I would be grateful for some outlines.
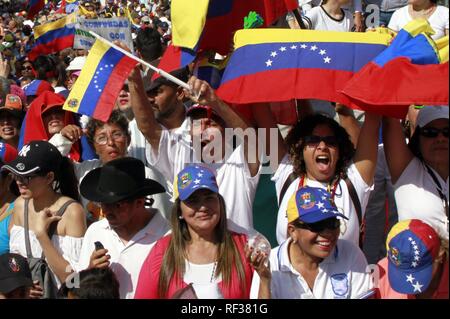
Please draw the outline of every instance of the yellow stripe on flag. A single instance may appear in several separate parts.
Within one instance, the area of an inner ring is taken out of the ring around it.
[[[172,0],[171,7],[172,31],[172,41],[175,46],[183,47],[192,49],[196,46],[201,35],[205,24],[209,4],[209,0],[197,0],[193,1],[185,0]]]
[[[76,16],[73,12],[72,14],[68,15],[65,17],[57,20],[53,22],[43,24],[38,26],[34,28],[34,36],[36,40],[41,36],[47,32],[62,28],[67,25],[76,23]]]
[[[389,251],[389,247],[388,244],[390,243],[391,239],[397,235],[401,232],[408,229],[411,222],[411,220],[405,220],[399,222],[392,227],[387,237],[386,242],[386,247],[387,251]]]
[[[77,113],[81,102],[88,87],[94,76],[94,73],[98,65],[105,54],[110,48],[110,46],[102,41],[96,39],[96,41],[90,50],[86,62],[87,67],[83,68],[70,93],[63,106],[63,109],[66,110]]]
[[[413,20],[403,27],[403,30],[407,31],[412,36],[414,37],[421,33],[425,33],[429,35],[431,35],[435,34],[435,32],[432,28],[427,20],[425,19],[419,18],[421,19],[417,19]]]
[[[392,37],[393,36],[387,33],[369,32],[362,33],[356,32],[343,32],[321,31],[311,30],[289,29],[247,29],[243,30],[239,30],[236,32],[234,37],[235,49],[243,46],[262,43],[305,42],[326,42],[349,43],[362,43],[388,45]]]

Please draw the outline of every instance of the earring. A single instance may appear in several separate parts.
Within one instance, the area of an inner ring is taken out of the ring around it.
[[[184,218],[181,216],[182,215],[178,216],[178,219],[182,220]]]

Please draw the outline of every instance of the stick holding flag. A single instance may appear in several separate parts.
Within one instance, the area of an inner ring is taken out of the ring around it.
[[[190,91],[191,89],[188,84],[182,81],[168,73],[163,70],[156,67],[137,57],[118,46],[106,39],[95,33],[96,32],[89,31],[89,33],[97,39],[98,39],[106,43],[115,49],[119,51],[125,55],[146,66],[167,79],[184,88]]]

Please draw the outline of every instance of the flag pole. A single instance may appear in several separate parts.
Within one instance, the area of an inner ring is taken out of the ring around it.
[[[304,22],[303,21],[303,20],[300,13],[299,8],[297,8],[292,11],[299,25],[300,29],[307,29],[307,28]]]
[[[157,68],[143,60],[135,56],[131,53],[125,50],[106,39],[104,38],[92,31],[88,31],[91,35],[100,40],[106,43],[117,50],[129,57],[144,65],[148,67],[159,74],[165,78],[186,89],[190,91],[191,91],[191,89],[188,84],[182,81],[170,74],[161,69]]]

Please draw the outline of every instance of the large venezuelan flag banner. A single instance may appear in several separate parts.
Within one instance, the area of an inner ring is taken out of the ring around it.
[[[264,20],[264,26],[269,26],[277,19],[281,17],[289,11],[295,10],[298,6],[298,0],[172,0],[171,7],[172,29],[172,34],[173,44],[180,47],[185,47],[193,50],[197,47],[200,50],[212,50],[226,56],[230,51],[234,32],[243,28],[244,22],[244,18],[248,15],[250,11],[256,11]]]
[[[406,115],[409,105],[413,104],[420,105],[448,105],[449,97],[448,36],[444,38],[436,45],[429,35],[433,32],[428,22],[422,18],[408,23],[397,35],[389,47],[368,64],[349,81],[342,92],[351,98],[351,107],[376,112],[388,116],[402,118]]]
[[[31,61],[35,60],[40,55],[45,55],[58,52],[66,48],[72,47],[74,42],[76,17],[75,13],[74,13],[53,22],[48,23],[35,27],[34,30],[35,43],[28,55]]]
[[[88,55],[86,62],[86,67],[82,69],[81,73],[64,104],[63,109],[92,117],[106,122],[111,113],[117,98],[124,83],[132,69],[136,66],[137,62],[131,58],[100,40],[96,40]]]
[[[276,29],[252,29],[238,31],[235,36],[235,51],[232,55],[227,66],[217,93],[225,101],[231,103],[245,104],[250,103],[287,101],[293,99],[322,99],[346,104],[348,98],[339,92],[354,74],[386,48],[391,38],[391,35],[374,32],[366,33],[344,32],[333,32],[306,30]]]

